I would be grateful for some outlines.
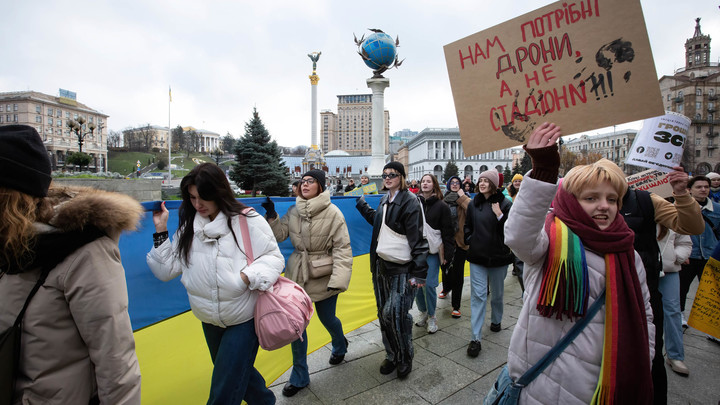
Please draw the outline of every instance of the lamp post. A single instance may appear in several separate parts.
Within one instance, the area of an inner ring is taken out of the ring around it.
[[[84,140],[87,135],[92,135],[97,127],[94,123],[90,123],[85,126],[86,121],[84,117],[80,116],[75,120],[68,120],[67,125],[77,138],[78,142],[79,152],[82,153],[82,148]],[[98,128],[102,131],[102,126]],[[89,131],[85,131],[86,126]]]
[[[211,158],[212,156],[215,160],[217,165],[219,166],[219,162],[221,157],[224,155],[224,151],[218,148],[215,148],[211,153]]]

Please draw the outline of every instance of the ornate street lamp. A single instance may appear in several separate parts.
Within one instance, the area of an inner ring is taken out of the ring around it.
[[[215,148],[211,153],[211,158],[212,156],[215,160],[217,165],[219,166],[220,158],[224,155],[224,151],[218,148]]]
[[[67,125],[71,131],[74,133],[78,140],[79,152],[82,153],[82,148],[84,140],[87,135],[92,135],[97,127],[94,123],[90,123],[85,126],[86,121],[84,117],[80,116],[75,120],[68,120]],[[102,131],[102,126],[100,126],[98,131]],[[85,131],[86,126],[89,131]]]

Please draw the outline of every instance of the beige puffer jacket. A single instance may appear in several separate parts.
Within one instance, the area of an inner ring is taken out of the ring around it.
[[[101,404],[140,404],[140,373],[128,311],[128,299],[125,275],[117,245],[121,231],[134,229],[143,210],[139,203],[128,196],[87,188],[51,188],[47,198],[55,208],[55,216],[47,224],[35,223],[40,232],[66,232],[92,225],[102,230],[106,235],[83,246],[68,256],[50,272],[44,284],[33,298],[24,316],[19,373],[15,397],[16,404],[86,404],[97,393]],[[0,330],[5,330],[12,324],[37,280],[41,270],[37,269],[17,274],[4,274],[0,280]]]
[[[278,242],[285,240],[289,236],[295,249],[289,257],[285,272],[285,276],[303,287],[314,302],[320,301],[347,290],[351,276],[353,259],[349,235],[344,217],[339,208],[331,203],[328,190],[309,200],[300,197],[296,197],[296,205],[291,207],[282,218],[269,220],[270,225]],[[320,263],[332,261],[332,274],[319,278],[310,278],[310,262]],[[328,288],[338,289],[328,292]]]

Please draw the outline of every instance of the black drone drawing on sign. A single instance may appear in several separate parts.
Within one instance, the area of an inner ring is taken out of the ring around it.
[[[588,66],[584,67],[573,76],[573,80],[580,80],[578,87],[583,87],[591,83],[588,93],[594,93],[596,100],[614,95],[612,68],[618,64],[625,63],[632,63],[635,57],[635,52],[630,41],[624,41],[621,37],[600,47],[595,55],[596,66],[600,68],[599,72],[592,72],[584,78],[582,78]],[[536,120],[531,119],[529,115],[521,113],[520,111],[529,111],[529,104],[534,97],[535,88],[531,88],[529,93],[525,100],[524,110],[518,107],[519,91],[515,91],[511,119],[509,123],[501,126],[503,133],[510,139],[520,142],[524,142],[537,124]],[[542,107],[543,93],[540,91],[533,107],[537,110]],[[629,68],[622,76],[626,84],[631,79],[631,72]],[[583,62],[583,58],[578,51],[575,63],[579,64]],[[500,115],[495,111],[495,118],[502,123]],[[543,112],[542,117],[553,111],[548,109]]]

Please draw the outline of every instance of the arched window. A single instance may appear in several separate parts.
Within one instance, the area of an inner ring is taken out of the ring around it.
[[[708,173],[712,170],[712,166],[709,164],[705,162],[701,162],[703,163],[698,164],[697,169],[697,174],[699,174],[704,175]]]
[[[436,165],[433,170],[433,173],[440,182],[442,179],[443,171],[443,167],[440,165]]]
[[[464,169],[464,177],[470,176],[470,178],[473,178],[473,167],[470,165],[466,165]]]

